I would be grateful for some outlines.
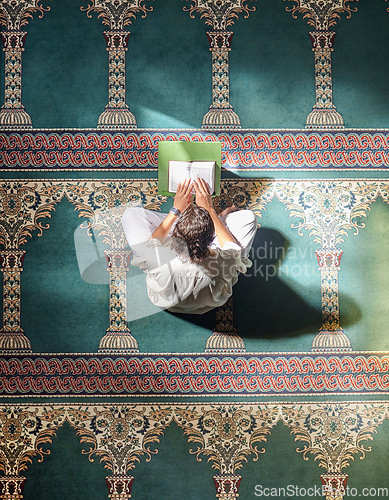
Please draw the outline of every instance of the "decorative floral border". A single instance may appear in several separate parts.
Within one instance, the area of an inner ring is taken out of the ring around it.
[[[225,488],[229,494],[221,498],[236,499],[241,477],[239,473],[249,459],[258,460],[265,451],[264,445],[271,434],[273,427],[280,421],[289,428],[297,443],[297,453],[301,453],[306,461],[312,455],[326,472],[319,477],[325,487],[343,489],[348,477],[345,470],[358,455],[362,460],[373,446],[366,447],[366,441],[372,441],[381,424],[388,418],[389,402],[375,402],[307,403],[235,404],[225,403],[191,404],[100,404],[0,405],[0,430],[2,437],[0,451],[0,469],[4,474],[0,479],[4,490],[18,488],[21,494],[25,478],[21,476],[36,455],[41,462],[50,452],[57,431],[67,420],[85,447],[83,453],[89,456],[90,461],[99,460],[109,472],[107,483],[111,492],[119,488],[122,493],[124,484],[128,494],[119,498],[129,499],[133,478],[132,474],[143,455],[149,462],[158,451],[158,446],[166,428],[174,421],[191,444],[190,453],[195,455],[198,461],[205,457],[216,472],[214,478],[217,494]],[[336,498],[343,498],[343,491],[337,493]]]

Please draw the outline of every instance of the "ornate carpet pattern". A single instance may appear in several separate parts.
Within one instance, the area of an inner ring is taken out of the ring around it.
[[[174,421],[191,444],[191,451],[199,461],[204,456],[212,466],[217,495],[237,495],[241,478],[240,471],[247,460],[258,460],[275,425],[280,421],[289,428],[297,443],[297,451],[307,459],[312,454],[324,470],[321,476],[324,492],[345,491],[348,476],[344,471],[357,454],[363,458],[370,449],[365,446],[388,416],[386,404],[372,402],[340,404],[326,403],[271,404],[206,404],[148,405],[108,404],[88,406],[84,404],[46,405],[26,405],[4,406],[0,414],[0,426],[8,444],[2,447],[0,466],[5,474],[2,478],[3,491],[20,491],[25,479],[22,475],[35,455],[42,460],[49,452],[46,445],[51,445],[58,429],[67,421],[85,446],[90,460],[99,459],[111,475],[106,477],[111,495],[129,494],[136,471],[136,465],[144,454],[150,460],[158,451],[158,446],[166,428]]]
[[[0,337],[0,500],[83,498],[87,500],[221,499],[251,500],[260,496],[298,500],[312,496],[333,500],[354,497],[387,498],[389,353],[388,326],[389,252],[389,147],[387,78],[389,9],[385,1],[307,0],[0,0],[0,23],[4,57],[1,76],[4,101],[0,110],[0,245],[2,326]],[[222,142],[221,194],[214,201],[218,213],[230,205],[254,211],[259,225],[250,256],[253,265],[234,287],[234,294],[225,305],[198,318],[152,308],[145,292],[145,277],[131,266],[132,257],[120,223],[125,208],[136,205],[167,213],[173,199],[158,195],[158,143],[162,141]]]

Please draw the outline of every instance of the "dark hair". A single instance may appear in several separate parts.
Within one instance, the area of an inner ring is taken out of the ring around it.
[[[180,255],[188,255],[192,262],[200,262],[210,254],[209,246],[213,239],[214,235],[214,225],[211,217],[208,211],[204,208],[194,204],[190,204],[182,213],[179,217],[173,230],[171,247]]]

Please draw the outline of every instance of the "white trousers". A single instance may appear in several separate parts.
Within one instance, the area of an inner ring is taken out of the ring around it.
[[[128,207],[125,211],[122,217],[122,225],[129,245],[135,256],[139,256],[136,251],[137,247],[148,240],[152,234],[165,218],[168,214],[137,207]],[[233,235],[242,249],[242,256],[247,256],[250,250],[257,228],[257,222],[255,214],[249,210],[239,210],[219,218]],[[211,248],[216,246],[220,248],[216,236],[211,244]],[[173,231],[173,226],[169,234]]]

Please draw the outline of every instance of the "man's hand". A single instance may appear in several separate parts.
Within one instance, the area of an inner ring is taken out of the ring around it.
[[[192,180],[188,179],[178,184],[176,194],[174,200],[174,207],[178,209],[182,213],[188,206],[191,202],[192,196],[192,188],[191,181]],[[173,225],[177,221],[177,216],[169,212],[166,217],[161,223],[155,230],[151,236],[151,238],[156,238],[163,242],[168,235]]]
[[[195,200],[198,206],[205,208],[209,213],[211,217],[214,224],[215,232],[220,247],[223,248],[226,243],[229,242],[236,243],[235,237],[232,234],[223,223],[218,216],[213,206],[213,203],[209,187],[205,180],[201,178],[197,178],[197,179],[193,181],[195,189],[195,193],[196,197]]]
[[[177,191],[174,200],[174,207],[178,209],[181,213],[188,207],[192,200],[192,190],[193,186],[191,184],[191,179],[187,179],[184,181],[179,183],[177,187]]]
[[[195,192],[195,200],[197,205],[206,209],[210,213],[214,211],[214,209],[209,187],[206,181],[200,177],[193,181]]]

